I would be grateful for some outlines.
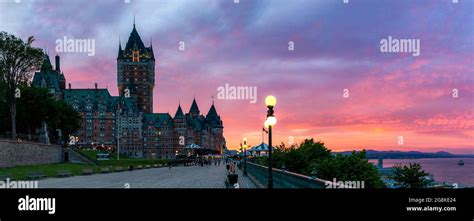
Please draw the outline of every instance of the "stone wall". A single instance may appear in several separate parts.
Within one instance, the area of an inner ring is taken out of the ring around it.
[[[7,167],[11,167],[19,165],[30,165],[43,164],[58,163],[62,161],[62,151],[60,145],[49,145],[37,143],[22,142],[18,142],[7,140],[0,140],[0,168]]]

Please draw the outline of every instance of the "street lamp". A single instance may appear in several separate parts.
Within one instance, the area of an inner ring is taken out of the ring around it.
[[[274,115],[274,111],[273,108],[275,107],[276,103],[276,99],[274,96],[270,95],[265,98],[265,104],[268,109],[267,112],[267,118],[264,124],[268,129],[269,139],[268,144],[269,148],[268,153],[268,187],[269,189],[273,188],[273,184],[272,163],[272,128],[275,124],[276,126],[277,121]]]
[[[243,140],[243,144],[242,148],[243,146],[244,156],[244,171],[243,175],[246,176],[247,174],[247,161],[246,156],[247,142],[247,138],[244,138]]]

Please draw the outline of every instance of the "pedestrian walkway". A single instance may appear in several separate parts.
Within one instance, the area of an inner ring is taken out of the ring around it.
[[[220,166],[192,166],[184,167],[184,166],[168,168],[168,167],[138,170],[104,174],[98,174],[87,176],[80,176],[65,178],[52,178],[39,181],[38,188],[128,188],[216,188],[225,188],[225,181],[227,173],[225,165],[221,164]],[[238,171],[239,177],[238,182],[240,188],[257,188],[248,177],[244,177],[241,171]]]

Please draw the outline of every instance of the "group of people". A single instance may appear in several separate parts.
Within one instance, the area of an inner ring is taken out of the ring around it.
[[[227,160],[226,158],[226,168],[229,174],[235,174],[236,172],[236,162],[232,160]]]
[[[196,163],[196,165],[200,165],[201,167],[206,166],[212,166],[212,165],[216,166],[220,166],[221,164],[222,159],[219,159],[211,158],[209,159],[196,159],[195,165]]]

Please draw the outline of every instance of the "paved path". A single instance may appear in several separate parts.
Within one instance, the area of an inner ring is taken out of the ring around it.
[[[168,167],[160,168],[146,169],[105,174],[99,174],[87,176],[78,176],[66,178],[52,178],[44,180],[40,180],[38,184],[38,188],[125,188],[128,186],[131,188],[225,188],[224,182],[227,172],[224,164],[220,166],[205,166],[173,167],[170,171]],[[257,188],[248,177],[243,177],[239,170],[239,184],[240,188]]]

